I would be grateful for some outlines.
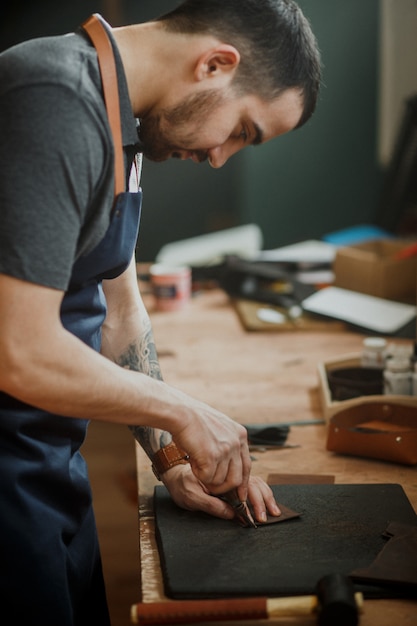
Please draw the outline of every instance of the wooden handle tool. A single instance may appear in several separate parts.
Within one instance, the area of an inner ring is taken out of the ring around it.
[[[275,598],[271,599],[258,597],[251,598],[228,599],[169,601],[156,603],[136,603],[131,608],[131,622],[143,626],[154,626],[182,624],[193,624],[203,622],[209,622],[235,620],[254,620],[284,617],[291,617],[308,616],[319,610],[319,602],[316,595]],[[359,608],[363,602],[362,594],[355,594],[355,600]]]

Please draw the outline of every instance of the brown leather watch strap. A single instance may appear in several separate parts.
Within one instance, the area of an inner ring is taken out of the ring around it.
[[[123,152],[120,112],[120,107],[116,66],[111,42],[106,31],[97,14],[94,14],[82,24],[82,28],[87,32],[97,52],[102,82],[103,93],[114,145],[115,177],[115,188],[114,192],[116,196],[125,191]]]
[[[152,458],[152,468],[154,473],[158,480],[160,480],[161,475],[169,469],[179,464],[185,464],[189,462],[189,455],[185,452],[176,446],[174,442],[171,443],[157,451]]]

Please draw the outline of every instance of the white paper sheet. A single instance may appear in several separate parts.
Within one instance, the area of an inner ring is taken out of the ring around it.
[[[275,249],[265,250],[261,251],[258,256],[258,260],[284,262],[290,262],[302,264],[331,264],[334,260],[337,248],[332,244],[318,240],[308,240]]]
[[[391,334],[396,332],[416,317],[416,306],[403,304],[336,287],[326,287],[306,298],[302,303],[303,309],[308,312],[324,315],[384,334]]]
[[[249,224],[227,229],[169,243],[163,246],[155,258],[157,263],[176,265],[190,265],[199,266],[222,261],[224,256],[228,254],[234,254],[246,259],[251,259],[257,256],[262,246],[263,237],[260,228],[255,224]]]

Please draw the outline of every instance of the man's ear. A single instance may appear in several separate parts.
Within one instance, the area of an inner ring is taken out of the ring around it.
[[[195,78],[199,81],[210,78],[210,79],[217,78],[226,77],[235,72],[240,62],[240,55],[238,51],[234,46],[227,44],[221,44],[201,54],[195,66]]]

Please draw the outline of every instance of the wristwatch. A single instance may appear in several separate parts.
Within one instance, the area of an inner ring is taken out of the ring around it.
[[[189,455],[185,452],[176,446],[174,442],[171,443],[157,451],[152,458],[152,469],[157,479],[161,481],[161,475],[169,469],[179,464],[185,464],[189,463]]]

